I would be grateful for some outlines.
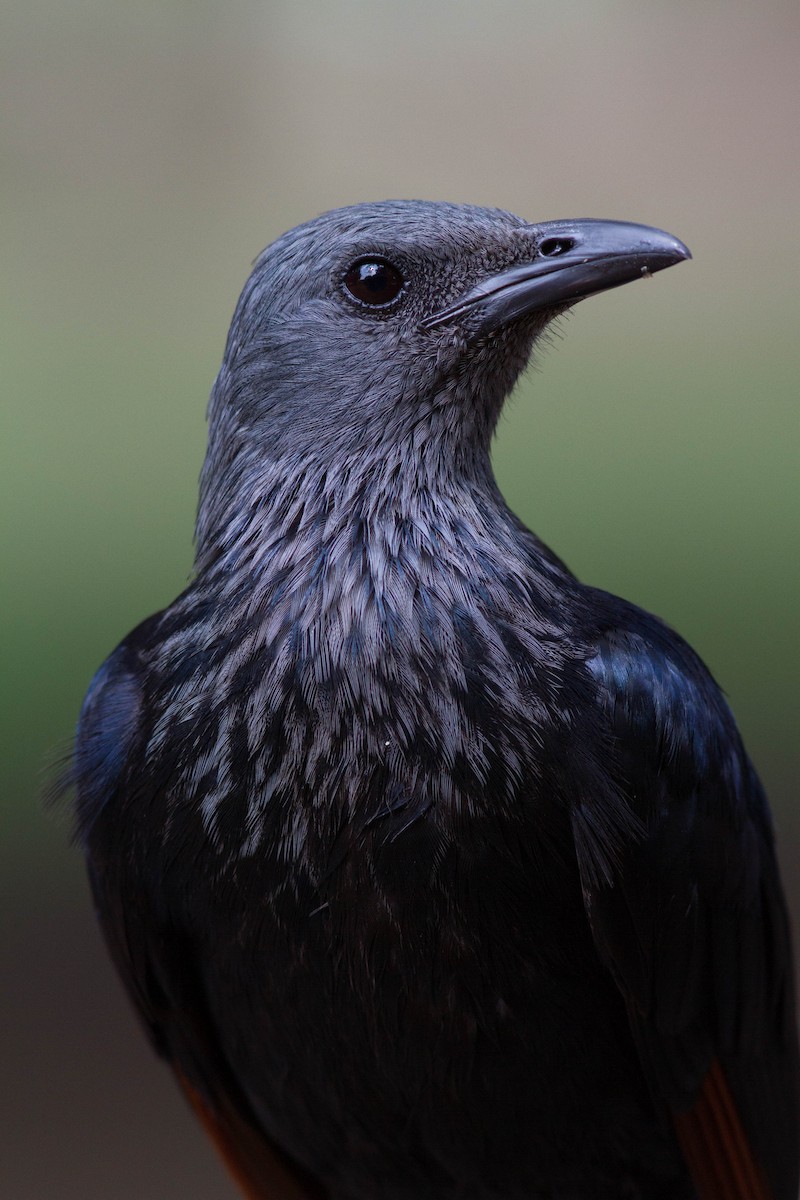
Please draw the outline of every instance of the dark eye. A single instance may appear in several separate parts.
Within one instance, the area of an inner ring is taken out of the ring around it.
[[[551,237],[543,240],[539,245],[538,249],[540,255],[551,257],[555,257],[568,252],[574,247],[575,243],[574,239],[567,237]]]
[[[349,295],[361,304],[373,307],[381,307],[390,304],[398,297],[404,286],[404,279],[400,271],[386,259],[378,257],[371,257],[358,260],[349,267],[343,281],[345,288]]]

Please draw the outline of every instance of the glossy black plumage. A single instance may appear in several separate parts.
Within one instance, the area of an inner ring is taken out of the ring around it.
[[[195,578],[181,598],[130,634],[96,676],[82,711],[75,756],[79,826],[101,921],[117,966],[160,1052],[169,1060],[250,1195],[439,1200],[635,1200],[794,1200],[797,1184],[798,1074],[789,942],[766,802],[722,695],[692,650],[654,617],[579,582],[507,509],[492,478],[487,449],[501,406],[546,322],[574,300],[686,258],[684,246],[660,232],[600,221],[532,226],[498,211],[396,201],[334,212],[284,236],[260,258],[238,305],[210,408],[210,445],[202,482]],[[373,255],[399,268],[406,288],[381,308],[355,302],[341,283],[352,263]],[[736,1114],[716,1140],[712,1123],[729,1107]],[[735,1159],[729,1188],[718,1161]]]

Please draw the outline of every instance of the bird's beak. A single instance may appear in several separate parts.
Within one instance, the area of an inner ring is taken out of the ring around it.
[[[591,219],[546,222],[528,228],[535,246],[535,255],[530,262],[517,265],[481,281],[467,293],[422,322],[425,329],[456,322],[470,314],[469,329],[470,337],[482,337],[514,320],[540,310],[561,309],[589,296],[621,285],[691,258],[690,250],[680,241],[662,230],[632,223]]]

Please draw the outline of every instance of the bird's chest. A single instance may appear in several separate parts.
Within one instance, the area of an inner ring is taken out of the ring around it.
[[[392,875],[400,860],[441,859],[443,843],[488,819],[502,842],[505,826],[546,812],[560,786],[557,777],[575,740],[570,718],[572,668],[568,638],[547,634],[533,618],[522,621],[513,600],[502,591],[489,602],[486,583],[454,594],[436,595],[406,580],[377,597],[374,588],[351,589],[326,601],[323,595],[290,618],[278,611],[226,631],[206,657],[184,653],[158,680],[158,696],[168,697],[151,730],[147,757],[153,774],[164,781],[165,828],[198,827],[220,860],[260,858],[269,847],[280,846],[281,860],[321,877],[335,871],[340,860],[369,857]]]
[[[325,1037],[368,1076],[370,1067],[409,1086],[416,1070],[429,1079],[431,1064],[394,1061],[409,1045],[437,1045],[438,1070],[463,1057],[458,1048],[505,1026],[506,1014],[523,1007],[529,1027],[537,987],[547,1008],[551,979],[569,970],[563,946],[586,934],[564,786],[573,739],[545,680],[548,665],[510,654],[499,637],[493,648],[464,617],[460,638],[435,650],[405,633],[399,649],[384,641],[382,656],[361,639],[352,639],[349,655],[320,651],[285,662],[267,657],[245,691],[230,694],[226,710],[205,736],[212,778],[205,790],[175,787],[164,887],[206,944],[197,947],[221,1016],[242,1003],[265,1023],[261,1042],[280,1058],[264,1069],[279,1079],[283,1063],[304,1058],[308,1029],[326,1029]],[[183,886],[189,856],[193,863],[192,889]],[[248,1046],[230,1048],[246,1059]],[[237,1025],[228,1021],[229,1036],[235,1040]]]
[[[194,928],[227,921],[231,945],[251,945],[262,935],[274,957],[284,945],[287,973],[338,970],[366,987],[393,974],[409,979],[438,962],[481,971],[493,957],[512,958],[518,933],[535,946],[534,927],[563,890],[576,888],[567,789],[570,761],[581,757],[569,716],[567,651],[562,640],[546,639],[533,618],[522,624],[503,593],[488,606],[483,586],[472,596],[433,596],[418,588],[384,593],[379,614],[356,592],[337,604],[322,605],[314,618],[238,627],[237,638],[188,680],[189,702],[171,706],[155,725],[150,742],[154,775],[165,781],[160,791],[165,867],[163,887],[182,896],[191,876],[193,903],[209,906]],[[176,695],[175,682],[159,694]]]
[[[583,909],[570,827],[570,783],[585,755],[569,719],[570,686],[564,649],[475,609],[454,614],[446,631],[382,625],[380,639],[329,625],[326,638],[257,648],[244,670],[245,654],[228,652],[241,669],[194,680],[192,707],[163,732],[160,762],[163,844],[157,884],[159,912],[188,933],[211,1019],[231,1063],[264,1127],[302,1159],[313,1133],[322,1156],[360,1134],[349,1113],[365,1113],[371,1148],[382,1160],[395,1152],[398,1128],[408,1128],[407,1161],[419,1158],[421,1131],[454,1119],[453,1099],[460,1096],[456,1125],[445,1138],[463,1155],[498,1096],[519,1097],[549,1120],[531,1063],[560,1089],[564,1047],[580,1062],[584,1048],[571,1044],[584,1022],[588,994],[603,1004],[605,981],[594,982],[595,961]],[[514,1121],[511,1109],[498,1122],[498,1164],[511,1154],[500,1135]]]

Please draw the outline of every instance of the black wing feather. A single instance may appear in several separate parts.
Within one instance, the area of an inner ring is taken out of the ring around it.
[[[77,795],[78,835],[84,846],[92,891],[110,955],[158,1053],[170,1063],[184,1091],[231,1173],[249,1200],[325,1200],[319,1185],[269,1141],[258,1123],[221,1050],[220,1040],[207,1008],[193,948],[179,930],[155,918],[151,897],[143,894],[139,873],[116,835],[119,806],[149,803],[137,782],[135,766],[142,733],[143,695],[136,645],[145,628],[141,625],[105,662],[92,681],[79,718],[72,775]]]
[[[625,619],[600,637],[589,665],[611,730],[615,786],[623,792],[646,832],[622,846],[615,878],[606,883],[582,868],[585,902],[597,948],[626,1000],[633,1034],[653,1093],[677,1115],[693,1109],[721,1065],[718,1113],[728,1086],[754,1158],[774,1200],[797,1200],[800,1133],[798,1110],[798,1057],[788,922],[776,864],[768,805],[723,696],[705,668],[685,643],[654,619],[627,609]],[[698,1138],[699,1155],[716,1153],[709,1133]],[[704,1189],[694,1179],[703,1197],[741,1194]]]

